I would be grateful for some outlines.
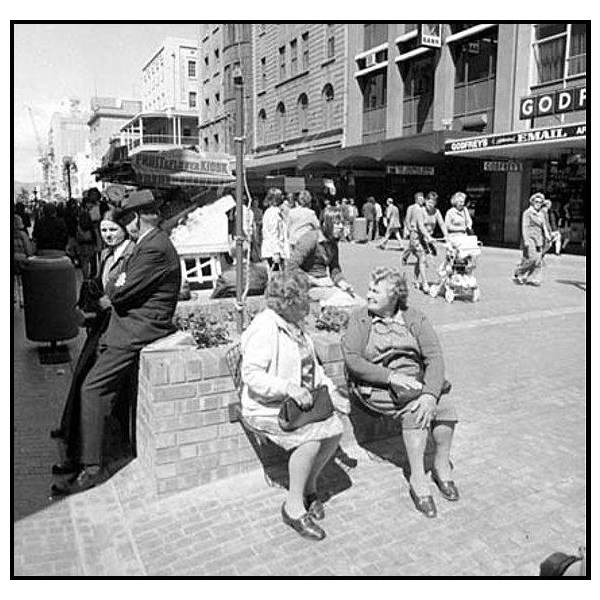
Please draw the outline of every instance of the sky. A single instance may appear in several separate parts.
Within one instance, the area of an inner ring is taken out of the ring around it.
[[[89,110],[91,97],[95,95],[141,100],[141,68],[167,36],[197,39],[199,24],[18,24],[14,26],[14,80],[13,97],[14,145],[13,152],[14,180],[24,182],[41,181],[41,169],[37,160],[37,145],[33,128],[26,106],[31,105],[42,142],[46,141],[51,117],[60,105],[61,100],[68,97],[79,98],[83,109]]]

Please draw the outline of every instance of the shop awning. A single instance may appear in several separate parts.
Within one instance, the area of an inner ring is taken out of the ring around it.
[[[445,144],[445,156],[451,156],[470,157],[483,159],[544,160],[558,157],[563,154],[572,152],[576,153],[586,150],[586,122],[525,130],[506,133],[447,140]]]
[[[427,133],[378,141],[354,146],[308,153],[298,157],[298,169],[309,169],[315,166],[326,164],[336,167],[347,168],[366,168],[387,163],[433,164],[442,161],[446,140],[450,138],[469,136],[471,133],[447,131],[433,131]]]

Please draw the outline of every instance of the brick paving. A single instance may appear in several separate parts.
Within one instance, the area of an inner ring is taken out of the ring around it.
[[[411,302],[427,312],[440,335],[461,418],[456,434],[453,457],[462,498],[458,503],[445,502],[432,487],[440,515],[434,520],[425,519],[413,508],[401,467],[406,463],[398,437],[361,447],[345,445],[345,451],[359,462],[355,469],[342,469],[338,463],[329,464],[323,483],[327,495],[326,540],[318,544],[305,541],[282,524],[279,513],[284,491],[266,485],[260,469],[163,499],[153,501],[144,474],[134,460],[100,487],[66,500],[49,502],[50,466],[58,458],[56,446],[47,433],[57,424],[72,367],[39,366],[34,344],[23,340],[22,313],[15,313],[14,368],[14,575],[158,576],[163,575],[247,576],[290,575],[319,576],[497,576],[536,575],[540,561],[553,550],[572,552],[586,540],[586,441],[585,350],[586,326],[585,257],[549,257],[542,289],[515,286],[509,280],[518,252],[486,248],[477,272],[483,295],[480,304],[456,301],[451,305],[413,292]],[[347,278],[364,294],[367,272],[373,264],[397,264],[400,254],[365,246],[343,245],[341,265],[352,265]],[[69,342],[73,357],[82,341]]]

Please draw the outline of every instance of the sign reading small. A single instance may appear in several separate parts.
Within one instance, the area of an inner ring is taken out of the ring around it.
[[[586,110],[586,87],[579,87],[577,88],[570,88],[522,98],[520,102],[520,119],[525,120],[549,115],[558,114],[579,110]]]
[[[421,46],[424,46],[436,48],[440,48],[442,44],[442,24],[436,24],[424,23],[419,25],[419,37]]]
[[[435,169],[433,166],[413,165],[387,165],[387,174],[399,175],[418,176],[433,176],[435,173]]]

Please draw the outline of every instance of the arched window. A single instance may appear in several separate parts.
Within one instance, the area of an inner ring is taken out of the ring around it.
[[[286,137],[286,115],[285,106],[283,102],[279,102],[276,109],[277,123],[278,141],[283,142]]]
[[[298,111],[298,115],[299,129],[301,134],[308,132],[308,108],[309,104],[307,94],[303,93],[299,96],[297,105]]]
[[[323,108],[324,122],[325,129],[329,129],[333,128],[334,116],[334,90],[332,85],[328,83],[324,87],[322,91]]]
[[[257,141],[257,145],[262,145],[266,144],[267,128],[267,117],[265,109],[261,109],[258,114],[258,121],[257,126],[258,124],[257,130],[258,128],[257,135],[258,139]]]

